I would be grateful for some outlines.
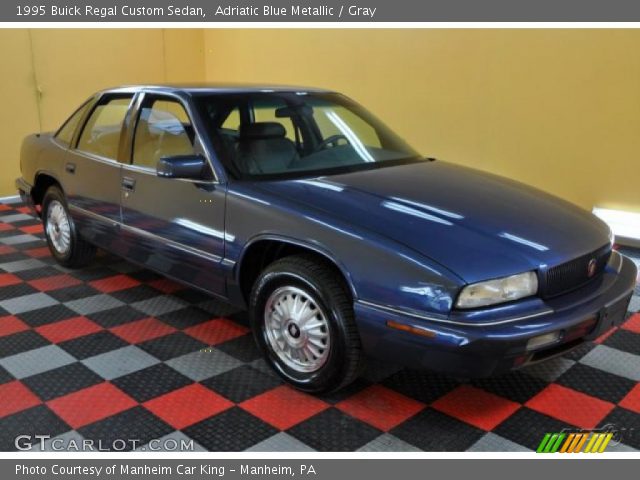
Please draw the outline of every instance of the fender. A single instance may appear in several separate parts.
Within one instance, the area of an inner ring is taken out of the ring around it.
[[[241,254],[237,261],[234,276],[234,280],[239,286],[240,278],[240,267],[249,248],[256,242],[265,240],[278,241],[289,244],[308,249],[326,258],[329,262],[337,267],[346,281],[354,301],[359,298],[350,274],[342,262],[336,260],[329,250],[323,245],[310,243],[293,237],[289,237],[285,235],[277,234],[259,234],[250,238],[245,244]]]

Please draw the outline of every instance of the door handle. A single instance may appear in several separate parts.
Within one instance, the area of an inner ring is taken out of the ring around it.
[[[131,192],[135,190],[135,184],[136,182],[134,178],[128,177],[123,177],[122,182],[122,188],[126,191],[127,191]]]
[[[76,167],[75,163],[74,163],[69,162],[65,164],[65,171],[71,174],[75,174]]]

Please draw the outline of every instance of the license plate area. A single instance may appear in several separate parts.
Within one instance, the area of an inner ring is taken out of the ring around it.
[[[593,332],[585,339],[592,340],[597,338],[613,327],[621,325],[624,322],[631,298],[631,294],[624,297],[616,302],[606,306],[598,313],[598,322]]]

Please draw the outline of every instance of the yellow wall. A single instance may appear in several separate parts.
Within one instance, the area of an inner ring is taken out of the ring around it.
[[[115,85],[144,82],[204,81],[203,34],[201,30],[171,30],[149,29],[114,30],[106,29],[82,30],[75,29],[35,30],[0,29],[0,57],[2,61],[0,83],[0,103],[3,107],[4,120],[0,129],[0,140],[4,153],[0,159],[0,196],[15,194],[14,180],[19,174],[18,157],[22,138],[29,133],[56,129],[82,101],[98,90]]]
[[[480,168],[530,183],[588,208],[596,205],[640,211],[640,54],[640,30],[451,30],[217,29],[213,30],[179,29],[12,30],[0,30],[0,97],[5,119],[0,130],[0,143],[5,151],[0,160],[0,196],[14,194],[13,179],[19,175],[17,162],[21,138],[32,131],[55,129],[83,99],[100,88],[124,83],[211,81],[268,82],[322,86],[342,91],[369,107],[424,154]]]
[[[370,108],[423,153],[519,179],[566,198],[587,208],[597,205],[640,210],[640,34],[640,30],[337,30],[267,29],[245,30],[205,30],[206,76],[208,81],[237,81],[303,84],[332,88],[344,92]]]
[[[30,55],[30,40],[27,30],[0,29],[0,104],[2,108],[0,115],[0,147],[2,151],[0,158],[0,195],[12,195],[16,193],[13,182],[19,174],[19,150],[22,137],[28,133],[39,130],[38,107],[34,93],[34,83]]]

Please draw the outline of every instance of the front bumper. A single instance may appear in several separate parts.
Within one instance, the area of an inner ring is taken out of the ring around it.
[[[484,377],[502,373],[561,354],[585,342],[596,338],[623,321],[636,283],[637,268],[631,260],[614,252],[603,275],[592,283],[573,292],[545,302],[537,298],[517,304],[518,314],[514,316],[512,307],[496,308],[494,312],[483,312],[483,316],[491,318],[485,321],[477,320],[472,312],[465,315],[451,315],[446,319],[431,319],[401,312],[397,310],[363,301],[355,301],[355,312],[364,349],[369,355],[414,368],[425,368],[456,376],[471,377]],[[529,339],[558,331],[559,338],[556,342],[533,350],[527,350]],[[397,329],[398,325],[408,327],[405,332]],[[505,311],[502,317],[496,316],[495,312]],[[530,310],[523,311],[523,306]]]

